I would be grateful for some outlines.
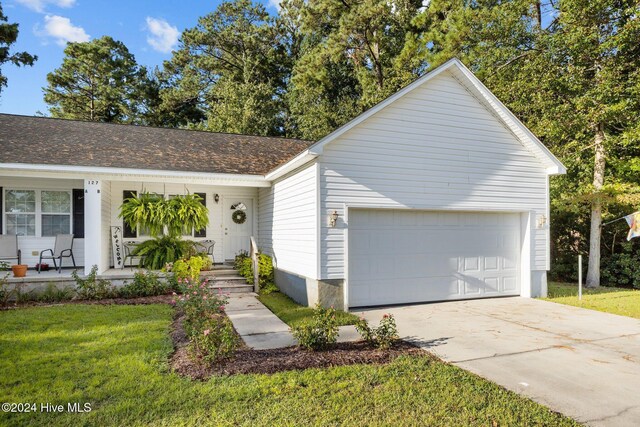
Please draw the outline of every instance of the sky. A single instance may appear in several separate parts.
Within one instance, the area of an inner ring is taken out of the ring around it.
[[[11,47],[11,52],[24,51],[39,57],[33,67],[17,67],[7,63],[2,66],[2,72],[8,79],[8,85],[0,94],[0,113],[33,115],[38,112],[47,113],[47,106],[44,102],[42,89],[46,84],[46,75],[62,64],[64,46],[70,41],[86,41],[108,35],[124,43],[136,58],[137,62],[150,68],[161,65],[164,60],[170,59],[172,49],[176,47],[182,30],[196,26],[198,18],[215,10],[221,0],[155,0],[5,0],[0,0],[4,13],[8,18],[8,23],[19,23],[19,34],[17,42]],[[277,0],[264,0],[270,13],[277,14]]]

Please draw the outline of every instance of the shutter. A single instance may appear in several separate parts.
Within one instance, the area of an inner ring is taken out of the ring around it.
[[[3,191],[3,187],[0,187],[0,210],[2,210],[2,212],[0,212],[0,235],[4,234],[3,233],[3,221],[4,217],[3,198],[4,193]]]
[[[201,238],[206,237],[206,227],[202,229],[194,231],[194,237]],[[201,197],[202,198],[201,202],[206,208],[206,193],[194,193],[197,195]]]
[[[124,220],[123,223],[123,237],[126,238],[136,238],[137,236],[137,231],[135,228],[131,228]],[[137,191],[128,190],[124,190],[123,193],[123,201],[129,198],[136,197],[137,195]]]
[[[84,199],[84,189],[72,189],[72,211],[73,233],[75,238],[84,238],[84,214],[85,210]]]

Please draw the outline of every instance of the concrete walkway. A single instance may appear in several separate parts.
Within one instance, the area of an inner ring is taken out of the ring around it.
[[[400,335],[414,342],[443,359],[541,403],[580,422],[595,426],[640,426],[640,320],[538,300],[515,297],[426,304],[367,310],[361,313],[371,322],[377,322],[384,313],[391,313],[395,316]]]
[[[246,293],[231,296],[225,310],[229,318],[247,346],[257,350],[281,348],[296,345],[296,341],[289,330],[289,326],[281,320],[259,301],[255,293]],[[338,342],[355,341],[361,339],[354,326],[341,326],[339,332]]]

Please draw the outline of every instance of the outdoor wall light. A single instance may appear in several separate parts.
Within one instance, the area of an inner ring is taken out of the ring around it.
[[[547,219],[545,215],[540,215],[542,216],[538,217],[537,226],[539,228],[544,228],[547,222]]]
[[[215,193],[217,194],[214,194],[214,200],[217,204],[219,202],[220,198],[219,194]]]
[[[329,224],[332,228],[336,226],[337,220],[339,216],[337,212],[337,211],[334,210],[329,216]]]

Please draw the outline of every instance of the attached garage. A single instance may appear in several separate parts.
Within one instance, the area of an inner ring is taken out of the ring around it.
[[[547,149],[464,65],[454,59],[419,79],[320,140],[283,167],[267,176],[273,187],[260,190],[261,222],[261,246],[274,258],[276,284],[300,303],[349,308],[357,307],[509,296],[534,297],[547,295],[547,272],[550,267],[549,178],[565,172],[564,166]]]
[[[350,307],[381,305],[515,295],[520,295],[521,269],[521,214],[515,213],[460,212],[381,209],[352,209],[349,213],[348,261],[348,298]]]

